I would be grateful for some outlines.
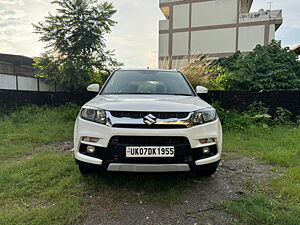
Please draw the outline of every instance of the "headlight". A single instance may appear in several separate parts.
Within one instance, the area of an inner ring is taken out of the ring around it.
[[[209,108],[207,109],[199,110],[194,112],[193,122],[193,126],[195,126],[209,122],[216,120],[217,116],[216,111],[214,108]]]
[[[81,113],[81,117],[84,119],[95,122],[102,124],[106,124],[107,121],[106,116],[106,112],[105,110],[89,107],[84,107],[86,108],[82,108]]]

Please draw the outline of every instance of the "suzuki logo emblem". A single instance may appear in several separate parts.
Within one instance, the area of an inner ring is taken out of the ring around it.
[[[156,121],[157,118],[151,114],[148,114],[148,115],[144,117],[144,123],[148,124],[149,126],[157,122]]]

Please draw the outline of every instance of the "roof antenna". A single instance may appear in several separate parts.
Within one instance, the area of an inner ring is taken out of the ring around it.
[[[269,5],[269,20],[271,18],[271,14],[272,6],[273,2],[271,1],[270,1],[266,3],[270,4]]]

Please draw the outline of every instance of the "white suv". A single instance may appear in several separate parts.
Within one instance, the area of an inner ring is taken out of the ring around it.
[[[162,172],[191,171],[198,172],[205,176],[210,176],[215,172],[221,159],[222,143],[222,130],[220,121],[213,107],[199,98],[197,94],[207,93],[207,89],[201,86],[197,87],[197,93],[195,92],[189,82],[181,72],[168,70],[118,70],[111,75],[101,90],[98,84],[93,84],[88,87],[88,91],[99,92],[97,96],[83,106],[76,121],[74,132],[75,157],[81,173],[86,174],[96,170],[109,171],[140,172]]]

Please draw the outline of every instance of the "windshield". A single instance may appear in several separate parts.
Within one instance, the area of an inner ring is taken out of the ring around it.
[[[181,73],[174,71],[150,71],[116,71],[112,76],[104,88],[101,94],[144,94],[167,95],[182,95],[193,96],[195,95],[191,87]]]

